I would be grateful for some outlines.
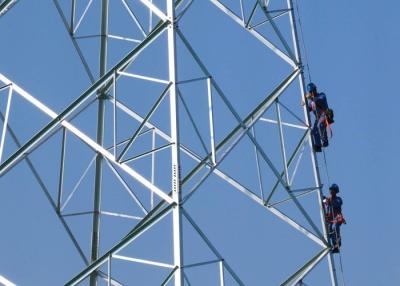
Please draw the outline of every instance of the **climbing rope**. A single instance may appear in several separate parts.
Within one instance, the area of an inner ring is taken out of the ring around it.
[[[297,12],[297,18],[298,24],[300,29],[301,41],[303,47],[305,59],[306,63],[305,64],[307,71],[308,78],[309,82],[312,82],[311,78],[311,74],[310,70],[309,65],[308,55],[306,46],[305,41],[302,25],[300,17],[299,7],[298,2],[299,1],[295,0],[295,4]]]
[[[300,29],[301,41],[303,47],[305,60],[305,66],[307,71],[308,79],[309,82],[312,82],[311,77],[311,73],[309,65],[309,61],[306,44],[305,43],[305,39],[301,21],[299,8],[298,1],[294,0],[296,8],[298,25]],[[346,285],[343,267],[342,258],[341,252],[339,250],[339,259],[340,269],[342,281],[343,286],[345,286]],[[328,183],[329,186],[331,184],[330,179],[329,170],[326,158],[325,150],[323,150],[324,165]],[[335,230],[336,240],[338,237],[336,229]]]
[[[340,268],[341,273],[342,281],[343,286],[346,286],[343,267],[342,261],[342,257],[341,252],[339,252],[339,256]]]

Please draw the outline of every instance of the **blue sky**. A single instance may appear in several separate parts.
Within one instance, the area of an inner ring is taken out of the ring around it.
[[[396,13],[400,4],[394,0],[386,2],[384,10],[373,9],[361,1],[298,1],[312,80],[325,92],[336,117],[330,146],[326,152],[331,181],[339,184],[344,202],[344,213],[348,222],[342,229],[343,241],[342,254],[346,285],[398,285],[400,281],[397,208],[399,197],[396,184],[399,134],[397,119],[399,98],[396,93],[397,68],[400,62],[397,52],[400,44]],[[82,269],[83,265],[54,213],[25,166],[20,166],[0,179],[0,222],[3,234],[0,238],[0,273],[20,285],[60,285]],[[23,1],[12,11],[0,20],[0,33],[3,39],[0,49],[0,71],[57,111],[61,110],[86,89],[90,84],[52,2],[43,0],[36,3]],[[292,252],[299,252],[299,257],[311,257],[314,248],[299,235],[281,225],[261,208],[240,194],[228,192],[229,188],[212,179],[204,185],[205,190],[222,189],[221,193],[199,192],[189,205],[192,214],[238,273],[250,285],[265,285],[265,281],[282,281],[282,277],[270,269],[286,266],[294,271],[296,264],[287,262]],[[196,3],[184,18],[181,29],[200,55],[242,116],[248,112],[266,91],[270,90],[288,72],[270,52],[264,57],[260,46],[220,12]],[[47,118],[34,115],[34,111],[25,111],[23,120],[14,120],[21,137],[27,139],[46,122]],[[233,153],[231,161],[222,166],[244,180],[250,186],[256,185],[252,171],[240,172],[237,162],[247,163],[240,153]],[[49,186],[55,186],[55,173],[46,156],[32,155],[40,170],[49,177]],[[316,270],[309,285],[325,285],[327,275],[326,264],[322,263]],[[129,226],[116,227],[105,218],[104,229],[113,226],[116,232],[125,233]],[[328,185],[322,157],[318,157],[324,184]],[[233,121],[226,111],[221,111],[221,116],[228,127]],[[196,73],[189,61],[181,65],[184,71]],[[297,242],[285,248],[290,233]],[[115,50],[127,51],[127,46],[116,44]],[[88,54],[91,64],[96,63],[97,55]],[[117,61],[119,54],[111,57],[109,67]],[[82,157],[82,162],[74,162],[82,168],[88,158]],[[208,19],[202,26],[198,24],[206,14]],[[156,245],[157,241],[149,241],[143,246]],[[162,53],[158,53],[155,62],[162,60]],[[50,151],[58,144],[50,141]],[[90,238],[82,234],[82,240],[88,242]],[[16,112],[23,112],[23,107],[16,107]],[[192,273],[193,280],[202,273]],[[192,105],[201,106],[201,102],[193,101]],[[40,154],[46,154],[46,150],[37,149]],[[200,87],[195,87],[194,94],[200,92]],[[193,256],[206,254],[200,250]],[[189,233],[194,245],[197,240]],[[82,128],[88,128],[88,123],[82,123]],[[122,18],[117,24],[124,25]],[[226,42],[217,43],[220,38]],[[277,250],[270,250],[272,244]],[[264,272],[271,276],[263,277]],[[267,258],[274,253],[273,259]]]

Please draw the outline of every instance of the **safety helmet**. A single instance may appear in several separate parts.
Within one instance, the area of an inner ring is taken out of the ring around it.
[[[339,186],[337,184],[333,183],[329,188],[329,190],[332,190],[336,192],[337,193],[339,193]]]
[[[310,92],[316,92],[317,90],[317,88],[315,84],[311,82],[307,85],[307,91]]]

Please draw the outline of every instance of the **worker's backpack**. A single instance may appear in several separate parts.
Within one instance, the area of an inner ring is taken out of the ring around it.
[[[329,124],[333,124],[334,122],[334,112],[331,108],[327,108],[325,112],[327,120],[327,121]]]

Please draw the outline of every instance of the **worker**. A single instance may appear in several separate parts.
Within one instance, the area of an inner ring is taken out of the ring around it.
[[[332,246],[332,253],[338,253],[341,245],[341,239],[340,228],[343,223],[346,223],[342,213],[342,208],[343,202],[341,198],[337,195],[339,192],[339,186],[336,184],[332,184],[329,189],[330,195],[327,199],[325,196],[323,201],[325,209],[326,221],[328,227],[329,235],[329,239]]]
[[[326,97],[324,93],[318,93],[316,85],[313,83],[309,83],[307,86],[307,91],[306,98],[309,99],[307,107],[308,107],[308,110],[313,112],[315,116],[314,124],[312,130],[312,137],[313,147],[315,152],[322,152],[322,147],[326,147],[329,145],[328,138],[328,130],[331,118],[327,116],[327,111],[332,112],[331,109],[329,109]],[[333,117],[332,120],[333,123]]]

